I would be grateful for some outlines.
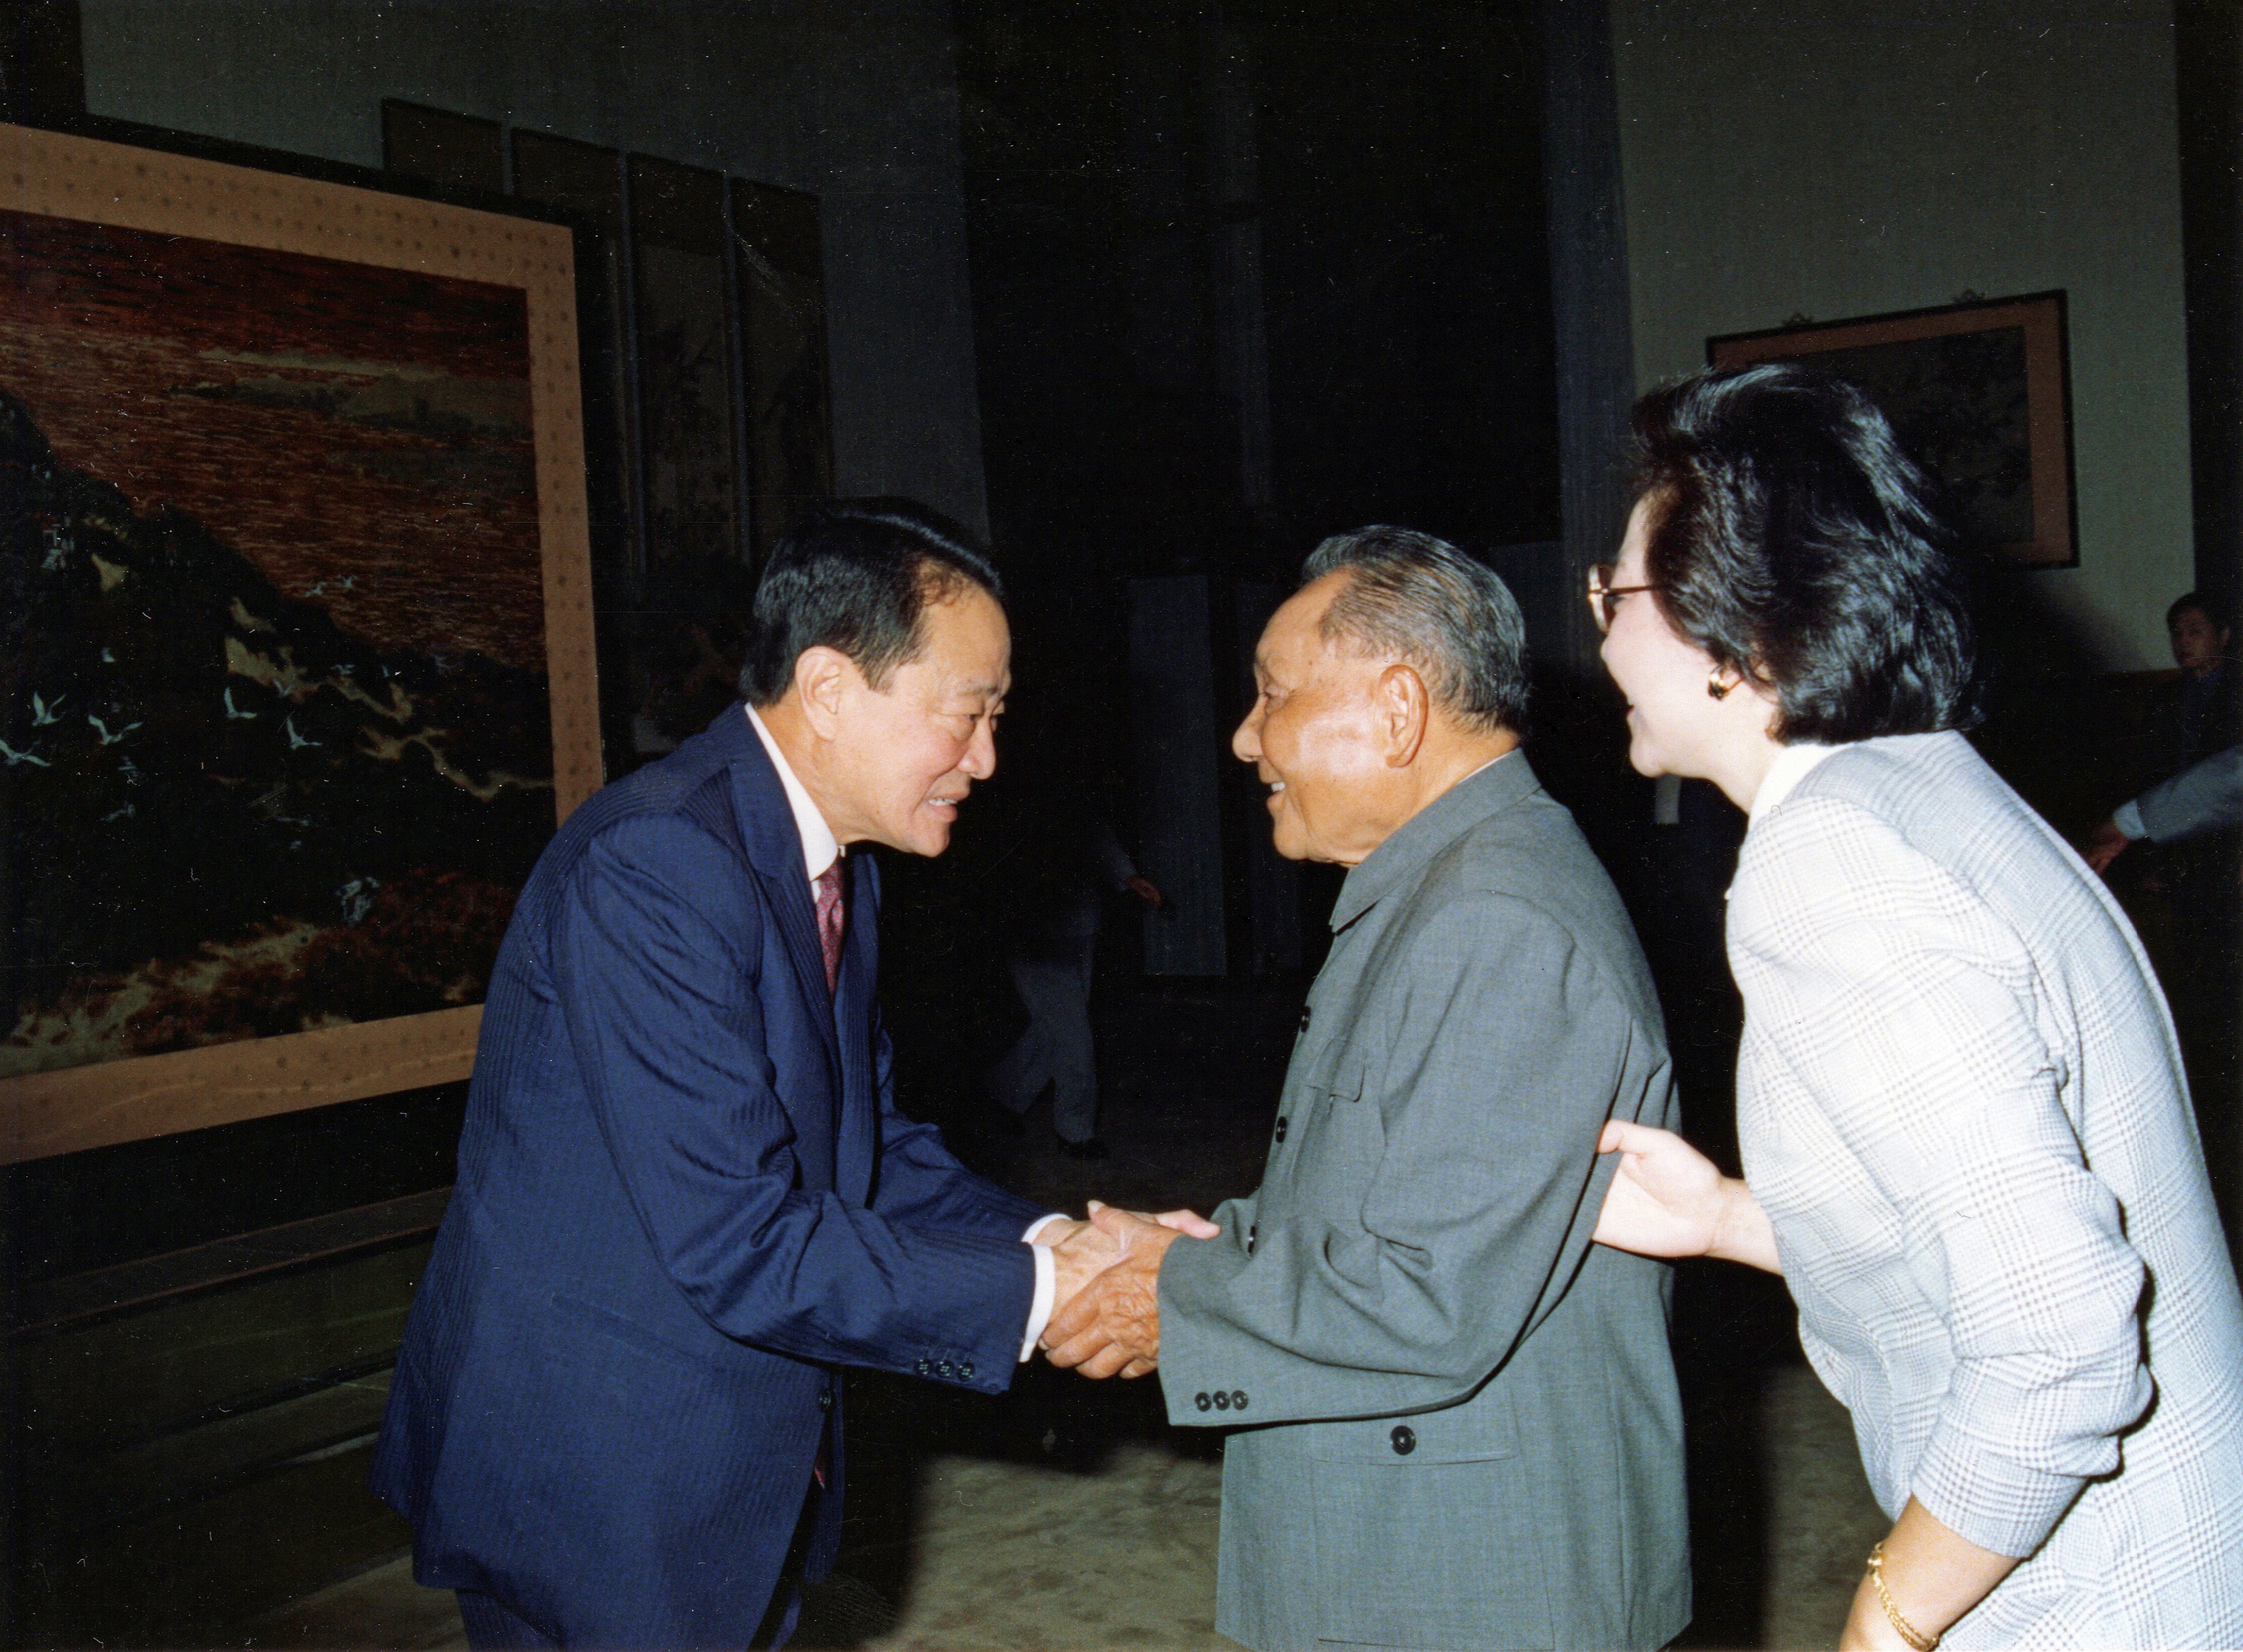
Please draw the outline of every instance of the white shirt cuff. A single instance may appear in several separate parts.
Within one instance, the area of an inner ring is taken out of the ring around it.
[[[1038,1219],[1025,1231],[1021,1241],[1030,1244],[1035,1273],[1034,1290],[1019,1359],[1024,1364],[1032,1357],[1039,1339],[1054,1309],[1056,1268],[1048,1247],[1034,1244],[1036,1236],[1052,1222],[1069,1219],[1061,1213],[1052,1213]]]
[[[2148,836],[2147,830],[2136,801],[2130,800],[2119,806],[2112,813],[2112,821],[2118,830],[2131,840],[2137,840]]]

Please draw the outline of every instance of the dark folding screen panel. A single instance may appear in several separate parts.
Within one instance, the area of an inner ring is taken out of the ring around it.
[[[833,481],[819,206],[815,195],[737,179],[731,184],[733,246],[742,333],[754,545],[761,556],[811,502],[832,496]]]
[[[577,300],[585,410],[589,503],[595,556],[609,568],[629,569],[638,565],[637,485],[634,454],[636,401],[631,390],[628,319],[624,312],[626,238],[621,158],[616,151],[548,134],[518,131],[514,133],[514,186],[517,196],[560,209],[570,216],[577,228]]]
[[[742,550],[733,400],[733,340],[728,304],[724,179],[715,172],[635,154],[629,158],[629,201],[638,337],[639,411],[643,440],[647,567],[654,569],[681,556],[737,556]]]
[[[1150,975],[1223,976],[1229,974],[1219,786],[1219,732],[1216,718],[1208,582],[1201,574],[1129,581],[1129,702],[1135,709],[1134,745],[1142,869],[1168,896],[1167,905],[1144,918],[1144,969]]]

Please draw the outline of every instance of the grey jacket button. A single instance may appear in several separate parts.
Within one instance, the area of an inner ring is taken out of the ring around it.
[[[1311,1015],[1311,1007],[1304,1006],[1300,1018],[1299,1031],[1303,1034],[1310,1028]]]
[[[1215,1408],[1220,1410],[1229,1410],[1230,1402],[1228,1392],[1217,1391],[1212,1394],[1212,1403]]]
[[[1285,1141],[1289,1131],[1289,1119],[1282,1115],[1276,1119],[1275,1129],[1275,1140],[1281,1144]]]
[[[1398,1455],[1407,1455],[1413,1452],[1417,1443],[1414,1431],[1405,1424],[1393,1427],[1390,1438],[1393,1451]]]
[[[1248,1408],[1249,1396],[1243,1391],[1234,1391],[1230,1397],[1232,1409],[1242,1411]]]
[[[1209,1410],[1213,1402],[1209,1394],[1204,1391],[1195,1394],[1195,1405],[1199,1411],[1203,1412]]]
[[[1254,1251],[1258,1236],[1258,1223],[1249,1224],[1249,1228],[1246,1239],[1246,1251],[1250,1256]]]

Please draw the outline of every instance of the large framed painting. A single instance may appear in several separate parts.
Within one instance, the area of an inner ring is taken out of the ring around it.
[[[600,781],[570,234],[556,226],[45,131],[0,126],[0,454],[4,646],[0,646],[0,870],[10,1024],[0,1040],[0,1152],[12,1162],[459,1078],[470,1069],[484,985],[515,895],[552,830]]]
[[[2077,563],[2065,295],[2061,291],[1721,336],[1708,341],[1708,361],[1719,367],[1781,358],[1807,361],[1855,382],[1879,404],[1911,455],[1943,479],[1971,538],[1989,553],[2017,565],[2070,567]]]

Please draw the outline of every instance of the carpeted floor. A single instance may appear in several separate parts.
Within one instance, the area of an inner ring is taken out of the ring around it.
[[[1219,1463],[1156,1441],[1130,1441],[1087,1471],[968,1455],[932,1455],[918,1468],[912,1551],[892,1571],[860,1548],[845,1571],[815,1593],[798,1644],[812,1648],[862,1647],[867,1652],[1011,1652],[1033,1649],[1194,1652],[1231,1646],[1213,1629]],[[1844,1413],[1802,1365],[1772,1373],[1759,1419],[1772,1461],[1768,1550],[1752,1645],[1801,1649],[1834,1644],[1866,1551],[1885,1527],[1862,1482]],[[467,1644],[449,1595],[415,1587],[401,1558],[336,1585],[254,1626],[245,1638],[263,1648],[441,1649]],[[891,1594],[863,1579],[865,1571],[887,1572]]]
[[[850,1380],[851,1496],[840,1571],[810,1599],[797,1645],[901,1652],[978,1652],[986,1649],[1202,1649],[1229,1646],[1213,1629],[1221,1435],[1167,1427],[1155,1382],[1092,1384],[1037,1363],[999,1400],[861,1373]],[[1677,1347],[1692,1434],[1698,1619],[1682,1645],[1788,1648],[1831,1645],[1882,1517],[1869,1499],[1844,1413],[1796,1359],[1777,1287],[1729,1269],[1687,1273],[1678,1299]],[[960,1150],[991,1175],[1063,1209],[1094,1195],[1131,1204],[1212,1204],[1256,1180],[1299,997],[1279,990],[1251,995],[1146,994],[1101,1014],[1110,1160],[1086,1163],[1056,1153],[1041,1104],[1017,1137],[979,1109],[946,1120]],[[401,1556],[345,1580],[248,1626],[232,1643],[273,1648],[449,1648],[466,1644],[449,1595],[417,1588]]]

